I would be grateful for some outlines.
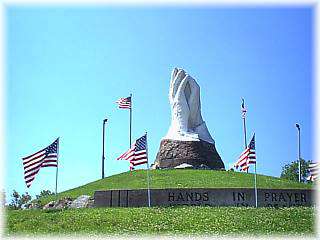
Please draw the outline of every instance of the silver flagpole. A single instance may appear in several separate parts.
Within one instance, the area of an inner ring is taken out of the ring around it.
[[[105,149],[105,124],[106,124],[108,119],[106,117],[103,121],[103,130],[102,145],[102,177],[100,178],[104,179],[105,177],[104,162],[105,164],[105,153],[104,155]]]
[[[254,177],[255,183],[255,206],[258,207],[258,199],[257,196],[258,198],[257,194],[258,196],[257,191],[257,179],[256,166],[256,162],[255,165],[255,179]]]
[[[247,138],[246,123],[246,111],[247,111],[245,107],[245,102],[243,97],[242,99],[242,104],[241,106],[242,110],[241,108],[242,112],[243,123],[244,139],[244,144],[245,148],[244,149],[248,148],[247,147]],[[247,168],[246,172],[248,173],[248,169],[250,168]]]
[[[129,148],[131,148],[132,136],[132,94],[130,94],[130,114],[129,119],[130,117],[129,122]]]
[[[148,191],[147,189],[148,193],[148,207],[152,206],[151,205],[151,201],[150,190],[150,186],[149,171],[149,167],[148,158],[148,154],[147,139],[147,132],[145,133],[146,135],[146,146],[147,162],[147,181]]]
[[[58,164],[59,160],[59,145],[60,137],[58,137],[57,153],[57,161],[56,176],[56,181],[55,190],[55,194],[57,197],[57,192],[58,178],[58,170],[59,162]]]
[[[257,162],[257,158],[256,156],[255,167],[255,168],[254,183],[255,181],[254,185],[255,183],[255,205],[257,209],[258,206],[258,200],[257,185],[257,175],[256,166]],[[255,156],[256,154],[256,146],[255,148]],[[256,143],[256,139],[254,139],[255,141]],[[255,138],[255,133],[254,136]]]
[[[300,126],[297,122],[296,124],[296,128],[298,129],[298,172],[299,176],[298,177],[298,181],[301,182],[301,157],[300,142]]]

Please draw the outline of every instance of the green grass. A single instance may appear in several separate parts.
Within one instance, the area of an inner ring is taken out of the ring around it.
[[[253,188],[254,181],[253,174],[225,171],[199,170],[150,170],[151,188]],[[92,182],[87,184],[58,194],[59,198],[68,196],[69,197],[75,198],[83,194],[92,196],[96,190],[121,189],[131,189],[146,188],[147,184],[146,180],[147,174],[146,170],[138,170],[132,172],[132,175],[128,172],[123,173],[111,176],[104,179]],[[268,176],[258,175],[257,178],[257,188],[276,189],[284,188],[282,189],[312,188],[312,184],[305,184]],[[46,203],[56,198],[52,196],[47,198],[42,199],[42,204]]]
[[[4,232],[10,236],[14,235],[69,234],[73,235],[80,234],[98,235],[103,234],[111,235],[116,234],[124,235],[141,234],[153,235],[162,234],[213,235],[233,234],[237,236],[251,234],[257,235],[282,234],[314,235],[315,210],[311,207],[276,208],[260,208],[222,207],[181,207],[123,208],[106,208],[55,210],[7,210],[7,224]],[[151,188],[253,188],[253,174],[221,171],[199,170],[151,170],[150,174],[151,178]],[[95,181],[82,186],[59,193],[58,198],[69,197],[75,198],[82,194],[93,195],[96,190],[119,189],[134,189],[147,187],[145,170],[133,171],[132,175],[128,172],[111,176],[102,180]],[[303,184],[269,176],[258,175],[258,188],[289,189],[303,188],[307,189],[312,188],[312,184]],[[41,199],[43,204],[57,198],[54,196]]]
[[[7,210],[7,225],[5,229],[5,235],[20,235],[27,236],[47,234],[94,235],[106,234],[111,235],[130,235],[134,234],[161,235],[173,234],[194,235],[216,235],[233,234],[237,236],[242,235],[268,235],[272,234],[281,235],[286,235],[315,236],[314,223],[315,213],[315,209],[310,207],[276,208],[261,208],[211,207],[177,207],[157,208],[104,208],[80,209],[53,211],[37,210]]]

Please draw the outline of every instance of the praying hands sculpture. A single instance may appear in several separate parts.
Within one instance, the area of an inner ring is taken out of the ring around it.
[[[214,144],[214,141],[209,132],[205,123],[202,118],[201,113],[200,92],[200,88],[196,81],[182,69],[175,68],[172,72],[170,86],[169,95],[169,99],[171,107],[171,125],[167,134],[164,139],[178,140],[183,141],[198,141],[202,140]]]

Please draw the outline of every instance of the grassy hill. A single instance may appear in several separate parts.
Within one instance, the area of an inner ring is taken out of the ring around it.
[[[250,173],[243,173],[227,171],[197,170],[150,170],[150,188],[253,188],[254,180],[254,175]],[[111,176],[104,179],[98,180],[79,187],[62,192],[58,194],[58,197],[70,197],[75,198],[83,194],[92,196],[96,190],[121,189],[130,189],[147,188],[147,170],[138,170],[131,173],[127,172]],[[304,184],[273,177],[262,175],[257,175],[257,184],[258,188],[274,189],[278,189],[282,188],[287,189],[308,188],[312,188],[312,184]],[[56,197],[50,197],[48,198],[42,199],[42,204],[54,199]]]
[[[6,210],[6,225],[4,229],[5,234],[9,236],[26,236],[67,234],[73,236],[97,236],[106,234],[110,236],[151,235],[157,236],[166,235],[196,235],[205,236],[221,234],[223,235],[230,234],[237,237],[250,235],[291,234],[298,236],[315,237],[315,209],[310,207],[275,208],[211,207],[177,206],[176,207],[110,208],[69,209],[65,210]],[[150,174],[151,180],[151,188],[243,188],[252,188],[254,181],[253,174],[233,172],[202,170],[151,170]],[[59,198],[66,196],[74,198],[82,194],[93,195],[95,190],[118,189],[134,189],[147,187],[146,179],[147,175],[145,170],[138,170],[131,173],[128,172],[111,176],[64,192],[59,193]],[[302,184],[268,176],[258,175],[257,180],[259,188],[272,188],[276,189],[283,188],[291,189],[300,188],[312,188],[312,184]],[[41,200],[45,203],[56,198],[55,195]]]

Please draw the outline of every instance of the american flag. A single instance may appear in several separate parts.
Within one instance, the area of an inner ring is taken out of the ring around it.
[[[134,142],[129,150],[124,153],[119,157],[118,156],[117,160],[123,159],[124,160],[129,160],[130,162],[130,169],[133,169],[133,167],[139,165],[143,164],[148,163],[147,148],[147,135],[145,134]]]
[[[36,175],[42,167],[57,167],[58,161],[59,138],[57,138],[52,144],[45,148],[29,156],[22,158],[23,162],[24,170],[24,177],[26,184],[28,188],[30,187]]]
[[[320,167],[319,163],[310,163],[308,169],[308,170],[310,174],[308,178],[307,179],[307,180],[314,181],[317,179],[319,172],[319,165]]]
[[[241,108],[242,118],[244,119],[246,117],[247,109],[245,107],[244,98],[242,98],[242,103]]]
[[[131,96],[126,98],[121,98],[116,101],[117,105],[118,103],[119,108],[124,109],[131,109]]]
[[[238,160],[234,165],[236,168],[241,167],[241,171],[244,171],[248,169],[249,168],[249,164],[256,164],[256,160],[255,145],[255,133],[252,138],[248,147],[243,151]]]

